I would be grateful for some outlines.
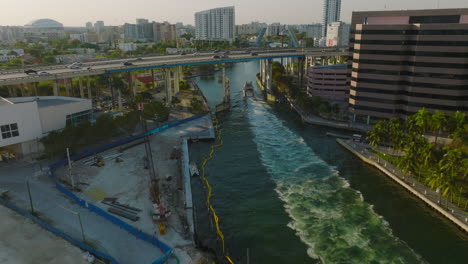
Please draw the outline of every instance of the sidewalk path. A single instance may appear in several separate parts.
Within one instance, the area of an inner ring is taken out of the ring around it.
[[[161,250],[141,240],[137,240],[134,236],[118,227],[102,217],[95,214],[77,204],[58,191],[54,186],[54,184],[47,175],[37,173],[38,169],[36,165],[20,161],[16,161],[18,162],[5,164],[0,167],[0,189],[9,191],[11,202],[21,208],[30,210],[29,200],[26,185],[26,180],[29,179],[34,210],[39,212],[41,218],[75,238],[81,240],[82,236],[78,217],[74,212],[79,213],[81,217],[86,241],[91,243],[94,247],[112,256],[121,264],[149,264],[163,255]]]
[[[309,114],[304,111],[300,108],[295,100],[288,97],[285,97],[289,103],[296,111],[302,118],[304,122],[316,125],[325,126],[356,131],[366,132],[370,130],[370,126],[365,124],[361,124],[350,122],[344,122],[328,120]]]
[[[412,193],[421,199],[434,209],[449,219],[466,232],[468,232],[468,214],[456,206],[440,196],[440,194],[423,185],[410,175],[405,174],[392,164],[382,159],[374,153],[370,151],[371,147],[369,145],[362,143],[358,143],[348,140],[337,139],[338,143],[356,155],[364,161],[376,167]]]

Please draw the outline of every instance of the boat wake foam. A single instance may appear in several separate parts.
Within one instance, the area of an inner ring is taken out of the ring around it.
[[[339,172],[316,155],[310,147],[304,143],[304,139],[289,129],[272,112],[266,104],[256,101],[251,101],[248,105],[248,118],[262,163],[276,183],[276,191],[291,219],[288,225],[309,248],[307,253],[311,258],[320,259],[322,263],[425,263],[425,261],[402,241],[394,236],[387,222],[373,210],[371,206],[364,201],[361,193],[350,188],[348,182],[343,178],[339,176]]]

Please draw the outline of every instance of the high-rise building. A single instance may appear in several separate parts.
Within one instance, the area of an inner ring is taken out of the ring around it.
[[[170,24],[170,23],[166,21],[162,23],[153,23],[152,28],[153,26],[153,40],[156,44],[157,43],[165,41],[175,41],[177,38],[177,28],[175,24]]]
[[[321,38],[322,36],[322,24],[317,24],[309,24],[293,25],[289,27],[296,29],[299,33],[301,33],[305,32],[307,38]]]
[[[261,28],[266,27],[268,26],[264,23],[254,22],[249,23],[251,24],[236,25],[236,35],[247,35],[258,34],[260,29]]]
[[[124,39],[137,40],[139,37],[138,33],[137,26],[136,24],[131,24],[125,23],[123,27],[124,31]]]
[[[136,24],[148,24],[149,23],[148,19],[147,19],[140,18],[136,19]]]
[[[266,36],[275,36],[279,35],[284,31],[286,30],[286,25],[278,23],[273,23],[267,26]]]
[[[324,0],[323,15],[322,31],[322,35],[325,39],[327,32],[327,28],[328,24],[339,21],[340,20],[341,4],[341,0]]]
[[[348,46],[349,42],[349,39],[350,25],[340,21],[339,22],[335,22],[328,24],[326,38],[326,46],[329,47],[341,47]]]
[[[104,31],[105,27],[104,22],[102,21],[96,21],[96,24],[95,22],[94,27],[95,31],[99,33]]]
[[[405,118],[424,107],[430,111],[439,110],[450,113],[458,110],[468,113],[468,62],[467,58],[468,50],[468,9],[435,9],[427,10],[387,11],[365,12],[353,12],[351,24],[350,44],[349,48],[351,57],[348,61],[348,68],[351,73],[351,79],[349,105],[354,120],[369,123],[379,119],[396,117]]]
[[[220,41],[227,40],[231,42],[235,39],[235,10],[234,6],[228,7],[218,8],[202,11],[195,13],[195,33],[196,39],[201,40],[207,40]]]
[[[88,31],[92,31],[93,30],[93,26],[92,22],[87,22],[86,24],[86,28]]]

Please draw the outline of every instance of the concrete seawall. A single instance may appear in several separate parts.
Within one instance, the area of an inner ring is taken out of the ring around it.
[[[189,133],[182,137],[181,150],[182,151],[181,164],[182,177],[184,189],[185,197],[185,206],[187,221],[189,228],[190,235],[192,239],[192,242],[195,246],[195,223],[193,202],[193,198],[191,186],[191,177],[189,168],[190,164],[190,157],[189,153],[188,142],[192,140],[210,140],[215,138],[215,134],[212,122],[210,116],[206,115],[206,119],[210,118],[211,124],[207,127],[208,133],[204,133],[202,134],[193,132]]]
[[[195,244],[194,237],[195,230],[194,225],[193,200],[192,193],[189,166],[188,138],[183,138],[182,143],[182,160],[181,165],[182,167],[183,181],[185,197],[185,208],[186,212],[187,222],[189,226],[189,231],[192,239],[192,243]]]
[[[467,218],[464,218],[464,222],[446,210],[437,203],[430,199],[424,194],[420,192],[405,182],[396,175],[390,171],[385,167],[375,161],[370,159],[358,151],[345,141],[341,139],[337,139],[337,142],[342,146],[357,156],[362,160],[367,163],[377,168],[408,191],[423,201],[428,205],[444,216],[460,228],[465,232],[468,232],[468,225],[466,224]]]

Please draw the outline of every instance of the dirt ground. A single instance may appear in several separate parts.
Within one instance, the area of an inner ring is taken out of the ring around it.
[[[75,183],[83,191],[78,194],[89,200],[94,200],[96,205],[106,210],[110,207],[100,201],[107,197],[116,198],[119,203],[125,204],[143,210],[137,214],[141,218],[135,222],[119,216],[124,221],[149,234],[154,235],[162,241],[172,247],[182,263],[191,263],[202,258],[202,254],[194,248],[188,229],[185,208],[185,198],[181,169],[180,159],[170,157],[174,153],[179,153],[182,141],[181,134],[174,131],[169,131],[165,133],[156,134],[150,137],[152,153],[156,175],[159,183],[159,188],[162,205],[172,213],[165,223],[167,233],[163,235],[160,234],[158,224],[153,221],[153,214],[158,211],[150,199],[150,187],[151,183],[150,170],[145,168],[144,156],[146,156],[145,145],[143,144],[129,148],[119,155],[119,147],[99,154],[105,161],[105,165],[101,167],[91,166],[92,156],[74,163],[72,171]],[[60,168],[56,174],[62,180],[70,182],[67,168]],[[116,155],[118,155],[119,162],[116,162]],[[128,145],[137,143],[133,142]]]
[[[83,258],[84,253],[78,248],[37,225],[32,221],[5,207],[0,205],[0,220],[1,218],[0,230],[0,263],[5,264],[40,264],[44,263],[55,264],[60,264],[64,263],[71,264],[82,264],[89,263]]]

